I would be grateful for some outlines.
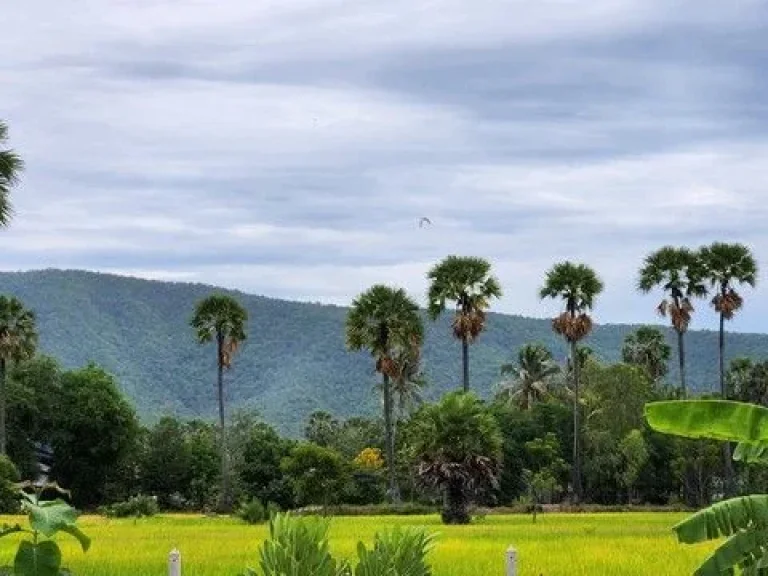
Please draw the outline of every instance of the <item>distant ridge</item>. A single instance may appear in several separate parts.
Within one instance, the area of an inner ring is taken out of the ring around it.
[[[151,280],[83,271],[44,270],[0,273],[0,293],[11,293],[21,298],[38,316],[42,351],[58,358],[65,367],[76,367],[93,360],[116,374],[126,395],[133,401],[142,417],[150,421],[166,413],[184,416],[213,417],[215,405],[214,387],[215,361],[213,350],[197,346],[188,323],[194,303],[215,289],[209,285]],[[285,433],[299,435],[306,415],[321,408],[341,416],[377,411],[379,403],[373,392],[375,377],[368,355],[346,352],[343,333],[346,307],[286,301],[215,288],[239,296],[250,314],[249,337],[226,380],[231,410],[237,407],[253,407]],[[470,350],[472,387],[487,396],[498,381],[499,365],[510,360],[518,347],[527,342],[540,341],[551,347],[558,359],[565,358],[565,348],[551,331],[549,321],[501,314],[490,314],[487,331]],[[450,336],[448,317],[437,323],[427,323],[425,367],[430,383],[429,396],[457,387],[460,364],[459,346]],[[691,331],[687,341],[690,383],[699,390],[713,390],[717,380],[717,332]],[[598,326],[588,343],[606,362],[618,360],[623,337],[637,326],[610,324]],[[768,335],[731,333],[728,339],[728,356],[768,357]],[[674,357],[671,366],[673,379],[677,361]],[[673,333],[666,331],[672,345]]]

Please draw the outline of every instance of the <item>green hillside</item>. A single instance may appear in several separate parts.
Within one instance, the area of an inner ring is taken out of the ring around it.
[[[187,416],[214,416],[215,351],[197,346],[188,323],[194,303],[213,289],[209,286],[151,281],[77,271],[48,270],[22,273],[0,273],[0,293],[14,293],[37,313],[43,351],[58,358],[67,367],[81,366],[91,359],[115,373],[142,416],[149,420],[167,412]],[[350,354],[344,348],[343,327],[346,310],[342,307],[284,301],[237,293],[250,313],[249,337],[227,378],[230,405],[254,407],[284,432],[297,434],[306,415],[319,408],[343,416],[370,412],[377,409],[371,361],[365,354]],[[498,380],[498,369],[523,343],[537,340],[551,346],[558,358],[565,358],[565,348],[551,332],[548,320],[493,314],[489,320],[488,330],[471,350],[472,387],[487,395]],[[459,385],[460,346],[450,338],[449,318],[428,326],[424,359],[432,396]],[[692,331],[688,343],[691,383],[699,389],[712,389],[716,384],[717,333]],[[602,359],[617,360],[622,339],[633,327],[624,325],[599,326],[588,342]],[[730,334],[728,355],[745,355],[758,358],[768,356],[768,334]]]

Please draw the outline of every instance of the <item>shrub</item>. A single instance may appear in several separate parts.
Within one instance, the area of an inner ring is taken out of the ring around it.
[[[124,502],[119,502],[103,508],[102,509],[103,514],[109,517],[115,518],[136,517],[150,517],[155,515],[160,511],[155,497],[144,495],[137,495]]]
[[[426,560],[427,555],[432,546],[434,538],[421,530],[413,529],[401,529],[397,527],[388,533],[376,534],[373,548],[369,551],[362,542],[358,544],[358,553],[359,563],[355,570],[355,576],[430,576],[431,570]]]
[[[0,514],[16,514],[19,510],[19,494],[16,485],[20,478],[18,470],[11,460],[6,455],[0,455]]]
[[[237,511],[236,514],[242,520],[249,524],[259,524],[267,520],[267,511],[262,503],[257,499],[253,499],[248,502],[242,504]]]

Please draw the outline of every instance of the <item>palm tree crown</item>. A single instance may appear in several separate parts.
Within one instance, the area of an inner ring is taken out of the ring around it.
[[[501,368],[501,375],[511,375],[512,379],[504,384],[500,396],[505,396],[524,410],[529,410],[535,402],[540,400],[548,394],[550,382],[554,376],[560,373],[560,367],[553,361],[552,354],[544,345],[536,343],[523,346],[518,353],[517,364],[504,364]]]
[[[671,353],[671,348],[660,329],[648,326],[643,326],[625,337],[622,349],[622,360],[627,363],[637,365],[643,368],[654,381],[660,380],[668,372],[668,364]]]
[[[36,329],[36,319],[33,312],[25,308],[22,302],[16,298],[0,295],[0,359],[9,362],[18,362],[29,358],[34,355],[37,345],[38,337]]]
[[[248,317],[247,312],[239,302],[231,296],[220,294],[214,294],[198,302],[196,306],[191,324],[196,332],[197,340],[201,345],[216,340],[220,347],[219,362],[223,367],[227,368],[231,366],[232,360],[241,343],[247,338],[245,330]]]
[[[730,320],[743,304],[743,298],[735,291],[734,284],[746,284],[752,287],[756,286],[758,270],[757,264],[748,247],[741,244],[730,244],[717,242],[701,249],[700,255],[706,276],[712,287],[716,292],[711,302],[716,311],[723,315],[724,319]]]
[[[4,148],[8,138],[8,127],[4,122],[0,121],[0,227],[7,226],[12,216],[12,211],[10,199],[10,190],[18,181],[19,176],[23,168],[23,162],[19,156],[11,149]]]
[[[544,285],[540,290],[540,298],[561,299],[565,304],[565,312],[553,320],[553,329],[570,342],[577,342],[587,336],[592,330],[592,321],[588,314],[593,307],[595,298],[603,289],[603,283],[591,267],[581,264],[576,264],[566,261],[555,265],[547,274]]]
[[[694,310],[692,299],[706,296],[707,290],[704,281],[704,270],[696,253],[684,247],[665,246],[649,255],[644,260],[638,279],[638,289],[646,294],[658,286],[666,295],[657,307],[658,313],[664,317],[669,316],[674,329],[680,333],[687,331]]]

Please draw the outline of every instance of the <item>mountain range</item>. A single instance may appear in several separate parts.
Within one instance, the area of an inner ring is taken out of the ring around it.
[[[245,305],[249,314],[248,338],[225,377],[229,408],[253,408],[285,434],[300,435],[306,417],[314,410],[325,410],[339,416],[371,414],[378,410],[372,359],[364,353],[348,353],[344,344],[345,307],[279,300],[196,284],[164,282],[82,271],[45,270],[0,273],[0,292],[17,296],[37,314],[41,351],[57,358],[64,367],[77,367],[93,361],[115,374],[122,389],[145,421],[150,422],[165,414],[209,418],[215,415],[215,352],[212,346],[198,346],[189,322],[195,302],[216,290],[234,295]],[[491,313],[486,331],[470,349],[471,386],[487,397],[499,382],[499,365],[513,360],[519,346],[536,340],[550,347],[559,361],[566,357],[565,345],[552,333],[550,320]],[[435,323],[427,322],[424,367],[429,384],[427,396],[432,398],[460,384],[460,345],[452,338],[448,314]],[[717,332],[690,331],[687,342],[690,384],[699,391],[713,390],[717,382]],[[636,325],[598,325],[587,342],[604,361],[618,361],[623,339]],[[768,357],[768,335],[728,333],[727,356],[746,356],[757,359]],[[675,378],[677,359],[673,353],[669,378]],[[674,333],[664,328],[670,343],[674,346]]]

